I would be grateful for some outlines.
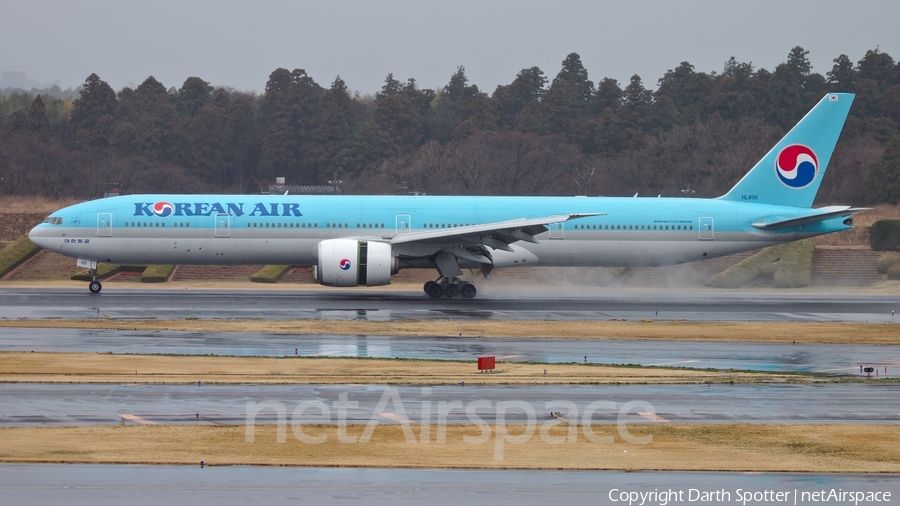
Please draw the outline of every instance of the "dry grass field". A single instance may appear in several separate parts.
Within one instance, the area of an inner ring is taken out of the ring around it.
[[[387,467],[629,470],[756,471],[900,473],[900,425],[850,425],[677,424],[629,424],[626,429],[633,437],[653,436],[649,444],[625,443],[615,425],[591,425],[596,437],[615,437],[612,443],[588,441],[581,427],[576,427],[577,443],[552,444],[541,437],[540,419],[534,434],[521,444],[502,444],[502,460],[497,460],[497,427],[490,427],[489,438],[480,443],[466,442],[463,436],[476,437],[484,433],[477,425],[447,425],[445,443],[437,443],[437,425],[429,426],[427,442],[423,442],[421,426],[409,426],[413,440],[408,440],[401,425],[378,424],[367,443],[340,443],[337,426],[302,426],[303,436],[327,436],[323,444],[302,443],[289,426],[283,443],[277,443],[277,426],[255,426],[253,443],[247,443],[245,426],[211,426],[205,425],[0,428],[0,462],[45,462],[178,464],[253,465],[348,467]],[[568,429],[560,424],[544,429],[549,436],[564,441]],[[360,437],[366,427],[359,424],[346,427],[346,437]],[[507,434],[514,437],[525,433],[526,425],[506,425]]]
[[[396,321],[316,320],[132,320],[124,321],[111,319],[75,320],[46,320],[0,320],[0,327],[101,329],[155,331],[225,332],[250,332],[288,334],[380,335],[399,336],[491,337],[644,340],[665,340],[721,342],[738,342],[848,344],[900,345],[900,325],[889,323],[792,322],[700,322],[660,320],[626,321],[497,321],[410,320]]]
[[[472,385],[509,384],[618,384],[641,383],[700,383],[803,382],[832,381],[824,376],[760,372],[743,372],[652,367],[620,367],[585,364],[542,364],[499,362],[494,373],[479,373],[475,362],[390,359],[301,357],[270,358],[250,357],[123,355],[88,353],[48,353],[0,352],[0,382],[87,383],[194,383],[201,381],[208,384],[374,384],[431,385],[464,383]]]
[[[5,213],[18,213],[29,214],[36,213],[49,214],[61,208],[76,204],[81,201],[74,199],[51,199],[42,197],[30,196],[4,196],[0,198],[0,209],[3,209]]]

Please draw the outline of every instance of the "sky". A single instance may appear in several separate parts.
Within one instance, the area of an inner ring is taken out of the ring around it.
[[[151,75],[168,87],[180,87],[186,78],[196,75],[216,86],[262,92],[269,75],[275,68],[302,69],[325,88],[339,75],[350,89],[364,94],[377,93],[389,72],[402,82],[413,76],[422,88],[441,88],[462,64],[471,83],[490,94],[500,84],[510,84],[521,69],[539,66],[551,81],[568,53],[577,52],[594,83],[610,76],[625,86],[633,74],[640,75],[646,88],[655,89],[664,72],[687,60],[700,72],[721,71],[729,56],[772,71],[797,44],[807,50],[814,71],[825,75],[842,52],[856,62],[870,49],[878,49],[900,59],[900,1],[772,0],[735,1],[719,0],[634,1],[578,0],[535,1],[531,0],[376,1],[216,0],[0,0],[0,70],[26,72],[28,78],[44,83],[58,82],[63,89],[78,86],[93,72],[116,89],[137,85]]]

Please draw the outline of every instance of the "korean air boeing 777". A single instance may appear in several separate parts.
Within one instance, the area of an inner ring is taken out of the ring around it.
[[[401,268],[435,268],[440,276],[424,285],[430,297],[475,297],[476,287],[460,278],[463,268],[479,268],[486,276],[492,269],[525,266],[656,266],[689,262],[731,254],[852,228],[852,213],[862,210],[844,206],[811,208],[854,97],[853,94],[828,94],[725,195],[715,199],[674,198],[399,196],[132,195],[101,199],[74,205],[55,212],[28,234],[34,243],[50,251],[77,258],[78,265],[94,270],[90,291],[97,294],[102,288],[96,276],[97,263],[136,264],[260,264],[315,265],[318,283],[337,287],[386,285]]]

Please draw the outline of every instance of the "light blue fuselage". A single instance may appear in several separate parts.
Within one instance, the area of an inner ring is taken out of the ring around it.
[[[400,234],[555,215],[602,213],[552,225],[549,230],[535,236],[537,244],[519,241],[512,245],[515,252],[497,251],[494,266],[540,265],[547,266],[652,266],[676,264],[720,256],[852,228],[851,221],[844,216],[778,230],[760,230],[751,223],[770,222],[808,215],[811,209],[721,199],[568,197],[360,196],[154,195],[135,195],[89,201],[59,210],[30,233],[31,240],[44,248],[71,257],[118,264],[265,264],[316,265],[318,244],[321,240],[343,238],[383,241]],[[425,267],[421,260],[441,248],[418,242],[394,245],[393,254],[401,259],[401,267]],[[152,209],[155,203],[170,203],[157,213]]]

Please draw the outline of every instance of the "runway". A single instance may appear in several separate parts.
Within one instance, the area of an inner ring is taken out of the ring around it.
[[[356,290],[324,289],[288,291],[247,290],[138,289],[111,287],[94,296],[85,289],[49,289],[5,288],[0,291],[0,318],[57,318],[72,319],[105,318],[176,319],[184,318],[219,319],[244,318],[279,319],[317,318],[386,321],[403,319],[506,320],[546,320],[669,319],[699,321],[829,321],[890,322],[893,318],[892,311],[900,311],[900,297],[892,295],[836,295],[736,293],[679,293],[673,292],[643,293],[607,291],[490,293],[475,299],[430,299],[418,291]]]
[[[440,415],[449,423],[473,423],[464,407],[480,401],[479,420],[495,422],[500,401],[519,401],[532,409],[537,422],[542,424],[553,410],[582,423],[591,403],[601,402],[588,419],[594,423],[684,423],[825,423],[900,424],[900,383],[858,383],[811,385],[765,384],[752,385],[470,386],[397,387],[389,404],[379,407],[387,388],[382,385],[241,385],[15,384],[0,384],[0,427],[132,424],[246,424],[249,402],[284,406],[289,423],[323,423],[314,409],[292,416],[302,401],[317,401],[330,408],[329,422],[339,423],[337,402],[343,395],[357,406],[346,410],[346,423],[438,423]],[[896,476],[866,475],[509,471],[465,471],[385,469],[288,469],[245,467],[199,468],[171,466],[38,465],[30,466],[0,464],[0,490],[9,504],[60,502],[70,504],[155,504],[165,501],[217,504],[245,501],[396,504],[530,503],[612,504],[610,490],[652,491],[657,489],[806,490],[834,488],[897,491]],[[895,296],[839,295],[624,293],[487,294],[474,300],[430,300],[417,292],[316,290],[282,291],[128,289],[112,286],[96,297],[78,289],[0,289],[0,318],[228,319],[235,318],[288,319],[307,318],[371,320],[550,320],[665,319],[703,321],[892,321],[891,311],[900,311],[900,298]],[[561,339],[459,338],[370,336],[300,336],[251,333],[138,332],[0,328],[0,351],[61,351],[282,356],[349,356],[472,360],[479,355],[493,355],[503,360],[553,363],[574,362],[610,363],[858,374],[859,364],[887,365],[891,377],[900,370],[899,348],[890,346],[565,340]],[[521,408],[504,412],[506,423],[527,422],[530,414]],[[278,423],[275,409],[256,412],[255,423]],[[432,415],[423,419],[426,404]]]
[[[795,493],[829,490],[891,492],[894,501],[900,491],[896,476],[879,474],[652,472],[617,472],[485,470],[346,469],[326,468],[228,467],[107,465],[0,464],[0,490],[6,504],[122,505],[180,504],[207,505],[258,503],[263,504],[364,504],[398,506],[428,504],[433,506],[468,504],[518,505],[527,504],[621,504],[621,492],[682,491],[682,502],[688,502],[690,489],[709,491],[720,489],[730,492],[730,502],[735,502],[737,490],[754,493],[768,490]],[[795,504],[809,504],[801,496]],[[751,500],[747,505],[764,504]]]
[[[475,401],[483,402],[477,413],[484,422],[494,423],[500,402],[517,401],[529,404],[537,421],[549,420],[551,410],[582,423],[589,404],[600,401],[589,420],[595,423],[615,423],[620,415],[630,424],[655,420],[637,412],[653,412],[671,423],[863,423],[900,424],[900,384],[757,385],[643,385],[579,386],[575,385],[390,387],[379,385],[228,385],[28,384],[17,384],[0,384],[0,426],[99,425],[117,424],[124,415],[133,423],[164,424],[243,424],[248,422],[248,403],[276,402],[285,408],[289,423],[336,423],[340,422],[337,404],[343,395],[358,406],[346,408],[346,423],[367,423],[372,419],[388,424],[406,420],[416,423],[437,423],[441,403],[459,402],[456,406],[443,403],[447,423],[475,423],[465,408]],[[319,409],[310,409],[296,416],[290,416],[302,401],[322,402],[330,409],[329,417],[321,418]],[[511,409],[504,416],[508,423],[527,422],[529,414],[524,409]],[[255,423],[277,423],[278,419],[275,409],[261,409],[255,418]],[[634,401],[646,403],[622,411],[624,406]]]
[[[474,361],[478,356],[494,356],[503,361],[555,363],[585,362],[610,364],[798,372],[860,375],[859,365],[879,367],[878,377],[900,377],[900,346],[853,345],[745,343],[721,342],[713,343],[631,340],[595,340],[394,336],[298,335],[255,333],[91,330],[79,329],[39,329],[10,327],[0,329],[0,351],[81,352],[136,354],[337,357],[398,358]]]

